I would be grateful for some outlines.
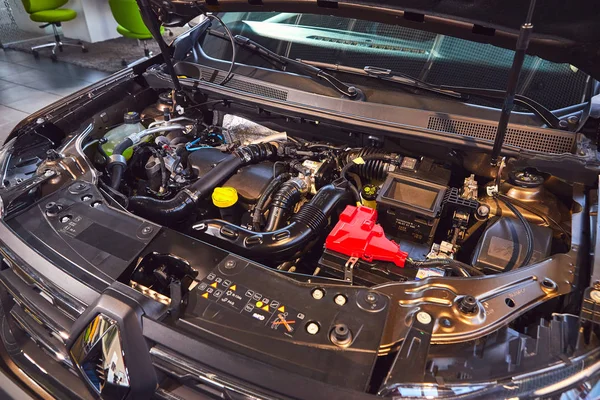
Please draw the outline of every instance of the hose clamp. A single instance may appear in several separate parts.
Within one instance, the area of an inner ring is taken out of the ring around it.
[[[199,197],[194,193],[188,189],[186,188],[185,188],[181,191],[185,193],[196,203],[199,201]]]
[[[297,177],[290,179],[290,182],[295,185],[300,192],[304,194],[307,193],[310,186],[310,176],[306,176],[304,179],[300,177]]]
[[[112,165],[120,164],[124,166],[128,165],[127,164],[127,161],[125,157],[121,154],[112,154],[109,158],[109,163],[107,164]]]

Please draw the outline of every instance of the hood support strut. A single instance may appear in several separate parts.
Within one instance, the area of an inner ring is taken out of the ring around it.
[[[158,44],[168,71],[172,79],[176,93],[180,93],[182,89],[173,65],[172,59],[168,45],[165,42],[160,31],[160,23],[158,18],[151,8],[149,0],[136,0],[140,9],[142,18],[145,24]]]
[[[521,26],[520,29],[512,65],[509,74],[507,85],[506,94],[499,121],[491,157],[491,162],[492,166],[496,166],[500,155],[505,138],[508,124],[510,116],[514,108],[514,103],[519,77],[521,71],[533,28],[532,17],[535,6],[535,0],[531,0],[526,20]]]

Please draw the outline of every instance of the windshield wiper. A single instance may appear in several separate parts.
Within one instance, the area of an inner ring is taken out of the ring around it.
[[[343,95],[351,99],[357,98],[359,91],[353,86],[348,85],[342,82],[338,79],[320,68],[297,60],[280,55],[270,50],[264,46],[246,37],[237,34],[234,38],[236,44],[243,48],[259,55],[268,60],[273,61],[282,66],[291,66],[308,74],[326,83]],[[209,34],[225,39],[229,40],[228,36],[224,33],[210,29],[208,29]]]
[[[471,96],[479,97],[492,100],[504,101],[506,95],[505,91],[485,88],[463,87],[431,84],[426,82],[402,73],[379,67],[367,66],[362,69],[337,64],[333,64],[306,60],[298,60],[304,63],[320,68],[369,77],[380,79],[392,82],[412,88],[432,92],[466,101]],[[545,124],[554,129],[560,129],[560,120],[548,109],[536,101],[528,97],[522,95],[516,94],[514,100],[515,104],[525,108],[532,112],[541,118]]]
[[[370,77],[392,82],[411,88],[425,91],[465,101],[471,96],[479,97],[491,100],[504,101],[506,93],[502,90],[471,87],[462,87],[432,84],[406,74],[379,67],[367,66],[361,69],[342,65],[301,59],[293,59],[278,54],[244,36],[236,35],[235,40],[236,44],[257,54],[270,61],[275,62],[282,66],[293,66],[326,82],[342,94],[352,99],[356,98],[358,91],[354,86],[349,86],[323,70],[329,70]],[[542,119],[545,124],[554,129],[560,129],[560,120],[547,108],[533,99],[522,95],[516,94],[514,98],[514,103],[530,111]],[[227,34],[213,30],[209,30],[209,34],[228,40]]]

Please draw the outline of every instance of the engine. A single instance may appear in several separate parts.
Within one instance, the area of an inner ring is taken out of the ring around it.
[[[162,94],[160,107],[125,114],[123,123],[109,131],[98,142],[96,159],[98,169],[104,171],[102,183],[112,200],[133,213],[279,270],[335,279],[349,283],[371,286],[391,281],[419,280],[432,276],[472,276],[501,273],[530,264],[567,249],[569,244],[569,206],[549,189],[548,177],[529,170],[500,169],[492,176],[425,155],[417,155],[398,146],[383,146],[375,141],[370,146],[358,147],[342,142],[326,142],[272,130],[242,118],[226,114],[219,123],[209,124],[205,115],[192,111],[176,110]]]

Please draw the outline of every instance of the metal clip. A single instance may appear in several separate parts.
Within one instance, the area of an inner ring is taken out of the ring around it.
[[[353,271],[355,264],[359,261],[358,257],[350,257],[346,263],[345,262],[344,277],[345,281],[349,282],[351,285],[353,282]]]

